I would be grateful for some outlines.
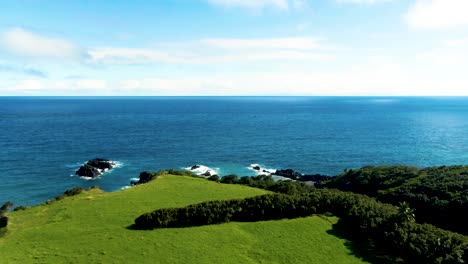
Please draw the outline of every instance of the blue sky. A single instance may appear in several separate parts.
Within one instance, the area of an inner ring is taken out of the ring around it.
[[[0,9],[0,95],[383,95],[468,95],[468,4],[466,0],[233,0],[76,1],[3,0]]]

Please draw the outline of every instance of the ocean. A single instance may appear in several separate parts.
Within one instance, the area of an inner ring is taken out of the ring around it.
[[[52,198],[75,186],[89,187],[96,184],[106,191],[115,191],[129,186],[129,182],[143,171],[154,171],[171,168],[182,169],[197,164],[211,168],[219,174],[256,175],[249,167],[253,163],[268,169],[280,169],[291,168],[301,173],[335,175],[347,168],[355,168],[367,165],[402,164],[421,166],[468,164],[468,97],[0,97],[0,203],[10,200],[17,205],[35,205]],[[95,180],[85,180],[73,174],[81,165],[96,156],[119,162],[119,166]]]

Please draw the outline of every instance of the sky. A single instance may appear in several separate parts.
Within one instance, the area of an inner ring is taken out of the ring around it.
[[[410,95],[433,96],[468,96],[468,0],[153,0],[112,1],[72,0],[2,0],[0,8],[0,96],[146,96],[264,95],[279,96],[405,96]]]

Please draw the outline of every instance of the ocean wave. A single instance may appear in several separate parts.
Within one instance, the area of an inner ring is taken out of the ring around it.
[[[194,165],[194,166],[183,168],[186,170],[191,171],[196,174],[200,176],[207,177],[214,175],[218,175],[219,168],[212,168],[207,166],[201,165]],[[204,175],[208,173],[211,175]]]
[[[124,163],[122,162],[117,161],[109,160],[113,165],[112,169],[104,169],[102,170],[98,168],[95,168],[101,173],[100,177],[101,176],[105,174],[111,174],[115,169],[120,168],[124,166]],[[66,167],[71,168],[71,172],[69,176],[72,177],[78,176],[77,174],[76,176],[76,171],[82,166],[88,162],[86,161],[87,162],[75,163],[73,166],[70,164],[65,165]],[[93,178],[80,176],[80,179],[87,180],[95,180],[101,177]]]
[[[95,178],[89,177],[80,176],[79,178],[83,180],[90,181],[92,181],[100,179],[99,177]]]
[[[246,168],[253,171],[257,174],[255,175],[265,175],[269,176],[277,171],[276,170],[276,169],[271,168],[267,168],[262,165],[258,164],[250,164],[250,166]]]

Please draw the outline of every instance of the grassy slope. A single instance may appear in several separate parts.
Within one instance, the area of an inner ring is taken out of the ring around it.
[[[94,190],[60,201],[48,206],[39,206],[23,211],[10,213],[9,233],[0,240],[1,263],[216,263],[364,263],[352,255],[344,245],[345,241],[326,233],[332,227],[329,222],[317,216],[299,219],[250,223],[236,223],[180,229],[164,229],[149,231],[134,231],[127,228],[139,214],[163,207],[178,207],[209,200],[239,198],[263,194],[264,191],[243,186],[218,184],[201,179],[177,176],[163,176],[150,183],[130,189],[112,193],[106,193],[100,190]]]

